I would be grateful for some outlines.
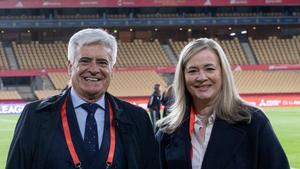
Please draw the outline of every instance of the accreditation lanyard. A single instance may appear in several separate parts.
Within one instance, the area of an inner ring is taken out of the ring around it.
[[[192,136],[194,132],[195,117],[195,114],[194,107],[192,106],[190,114],[189,126],[189,130],[190,140],[192,139]],[[192,145],[191,143],[190,154],[190,158],[192,161],[193,153]]]
[[[65,99],[61,111],[61,116],[64,133],[64,134],[68,149],[71,155],[73,162],[74,166],[79,169],[81,169],[82,168],[80,159],[79,158],[76,152],[72,139],[69,126],[67,117],[66,113],[66,109],[67,99]],[[115,132],[115,128],[113,124],[112,125],[113,119],[113,113],[112,108],[110,102],[109,104],[109,114],[110,120],[109,118],[110,134],[110,144],[109,153],[106,162],[106,168],[109,168],[112,164],[114,156],[115,151],[116,137]]]

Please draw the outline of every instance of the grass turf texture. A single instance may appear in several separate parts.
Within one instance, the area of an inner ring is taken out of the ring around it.
[[[269,118],[274,129],[288,157],[290,164],[291,168],[300,169],[300,128],[300,107],[288,107],[284,108],[263,108]],[[0,115],[0,169],[4,169],[6,161],[7,154],[12,137],[16,122],[20,115]]]

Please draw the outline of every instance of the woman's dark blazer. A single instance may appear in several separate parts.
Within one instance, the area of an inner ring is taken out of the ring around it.
[[[47,156],[50,143],[58,126],[58,123],[61,123],[60,111],[63,101],[66,98],[68,91],[59,95],[51,97],[42,101],[37,101],[26,105],[17,124],[12,142],[10,148],[7,161],[6,169],[43,169],[45,164],[45,160]],[[119,130],[120,136],[124,147],[128,169],[155,169],[159,168],[158,159],[158,147],[154,137],[152,126],[149,118],[145,110],[141,108],[120,100],[107,93],[105,93],[112,106],[114,114],[114,119],[116,130]]]
[[[202,165],[202,169],[290,169],[287,158],[271,126],[270,122],[262,111],[256,108],[245,107],[244,109],[251,113],[252,118],[251,123],[242,122],[235,124],[230,124],[220,118],[216,118]],[[192,169],[190,154],[191,146],[189,132],[189,113],[186,113],[182,124],[173,133],[169,134],[159,131],[156,136],[156,138],[159,144],[160,162],[161,169]]]

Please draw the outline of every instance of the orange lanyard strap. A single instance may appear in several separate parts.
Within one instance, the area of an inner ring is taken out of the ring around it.
[[[110,165],[108,166],[112,165],[113,160],[115,151],[116,140],[115,129],[113,122],[113,113],[111,104],[109,104],[109,105],[110,121],[109,119],[110,123],[110,147],[108,156],[107,161],[107,165]]]
[[[75,167],[80,168],[81,164],[81,163],[79,159],[73,144],[70,132],[70,130],[66,113],[66,104],[67,100],[66,98],[63,104],[61,112],[61,116],[63,128],[64,133],[66,142],[70,153]]]
[[[194,130],[195,118],[195,114],[194,107],[192,106],[190,114],[189,129],[190,141],[192,138],[192,137]],[[192,144],[190,150],[190,156],[192,161],[193,154],[192,146]]]
[[[192,135],[194,131],[195,116],[195,112],[193,106],[191,109],[190,115],[189,128],[189,133],[191,139],[192,137]]]
[[[81,163],[79,159],[73,143],[71,135],[67,117],[66,112],[66,107],[67,99],[65,99],[65,100],[62,107],[61,114],[62,122],[65,138],[69,152],[70,152],[74,165],[77,168],[81,168]],[[109,109],[110,117],[109,121],[110,127],[110,145],[109,152],[106,163],[108,168],[110,166],[111,166],[113,161],[115,150],[116,139],[115,132],[115,128],[113,124],[113,113],[112,108],[110,103],[109,105]]]

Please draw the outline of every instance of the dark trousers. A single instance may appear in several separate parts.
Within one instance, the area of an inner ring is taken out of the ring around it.
[[[155,110],[150,110],[150,112],[151,120],[154,132],[156,132],[157,128],[156,130],[156,125],[155,124],[160,118],[160,112]]]

